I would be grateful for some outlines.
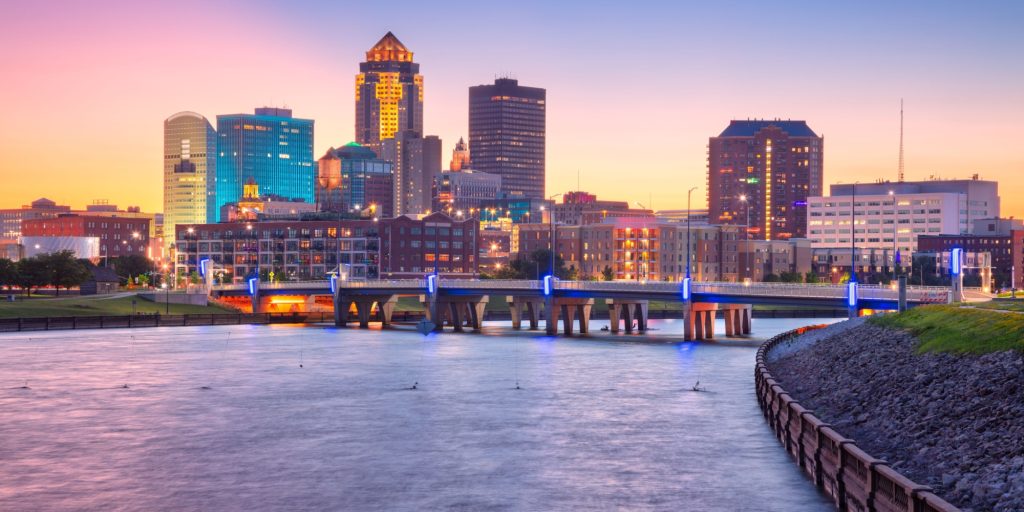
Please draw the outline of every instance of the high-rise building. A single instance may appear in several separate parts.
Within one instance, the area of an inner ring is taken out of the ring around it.
[[[494,84],[469,87],[469,146],[472,152],[473,165],[476,170],[501,176],[503,193],[535,199],[545,199],[545,141],[546,119],[546,89],[520,86],[515,79],[496,79]]]
[[[355,142],[351,142],[339,148],[331,148],[318,161],[318,174],[316,194],[318,207],[323,211],[344,213],[372,208],[376,216],[387,218],[394,216],[394,175],[392,163],[377,158],[372,150]]]
[[[173,228],[177,224],[187,224],[206,223],[209,213],[209,204],[214,201],[216,177],[216,151],[217,137],[213,127],[205,117],[193,112],[179,112],[164,120],[164,196],[163,207],[165,223]],[[174,240],[168,240],[167,244],[172,244]]]
[[[432,201],[432,186],[435,178],[441,174],[442,147],[441,140],[436,136],[422,136],[417,132],[409,130],[395,133],[393,137],[381,142],[380,159],[394,163],[394,215],[398,215],[423,213],[430,210]]]
[[[221,207],[229,203],[237,203],[242,197],[244,185],[251,179],[258,183],[263,194],[292,199],[300,199],[308,203],[315,202],[314,185],[316,174],[313,154],[314,132],[314,120],[294,118],[290,109],[276,108],[256,108],[254,114],[217,115],[217,151],[215,200],[208,203],[207,222],[218,220]]]
[[[710,222],[747,226],[750,237],[756,239],[777,239],[800,238],[805,237],[807,214],[806,203],[808,196],[820,196],[823,184],[823,137],[818,136],[804,121],[774,120],[733,120],[719,136],[710,138],[708,152],[708,196]]]
[[[360,64],[360,73],[356,76],[355,93],[355,125],[357,142],[370,148],[381,156],[381,142],[394,137],[397,132],[410,131],[423,134],[423,79],[419,72],[419,64],[413,62],[413,54],[389,31],[366,54],[366,61]]]

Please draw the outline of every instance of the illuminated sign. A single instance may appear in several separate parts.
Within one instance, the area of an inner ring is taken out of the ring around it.
[[[847,287],[847,298],[848,306],[852,308],[857,306],[858,300],[857,294],[858,284],[856,281],[849,281]]]
[[[551,274],[543,277],[543,294],[546,296],[552,296],[554,287],[554,282],[555,278]]]
[[[962,255],[963,251],[962,248],[952,248],[950,255],[950,267],[952,275],[956,276],[961,274],[962,268]]]
[[[691,298],[691,278],[688,277],[683,279],[682,283],[681,292],[683,301],[689,301]]]
[[[437,278],[438,278],[437,274],[430,274],[426,276],[426,285],[427,293],[431,295],[435,294],[437,291]]]

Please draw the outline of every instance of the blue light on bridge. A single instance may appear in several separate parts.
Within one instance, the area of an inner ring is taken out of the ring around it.
[[[330,277],[330,289],[332,294],[336,294],[337,292],[337,282],[338,278],[337,274],[332,274]]]
[[[681,293],[683,301],[689,301],[691,298],[691,278],[687,277],[682,280]]]
[[[543,277],[543,294],[546,296],[550,296],[553,294],[554,286],[554,282],[555,278],[551,274]]]
[[[248,279],[248,289],[250,296],[255,296],[257,291],[259,278],[257,277],[252,277]]]
[[[961,274],[962,270],[962,258],[963,248],[952,248],[950,255],[950,267],[952,275],[957,276]]]
[[[432,295],[437,292],[437,278],[438,278],[437,274],[430,274],[426,276],[426,289],[428,294]]]
[[[856,307],[858,303],[858,298],[857,294],[858,288],[858,283],[855,281],[849,281],[847,287],[847,302],[849,307]]]
[[[207,271],[207,267],[210,262],[210,258],[204,258],[199,260],[198,270],[201,277],[205,279]]]

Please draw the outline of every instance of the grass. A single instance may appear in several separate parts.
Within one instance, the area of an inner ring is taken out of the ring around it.
[[[932,305],[918,307],[899,314],[879,315],[871,318],[870,322],[876,325],[907,330],[921,341],[917,352],[944,352],[981,354],[1009,350],[1024,350],[1024,314],[997,311],[952,305]]]
[[[20,296],[16,302],[0,302],[0,318],[14,318],[78,316],[129,315],[133,312],[132,299],[136,300],[135,311],[139,313],[165,313],[165,304],[146,301],[133,295],[116,298],[88,297],[76,297],[21,300]],[[229,313],[233,312],[216,306],[201,306],[181,304],[170,304],[170,314],[192,314]]]
[[[995,301],[973,304],[974,307],[979,308],[993,310],[997,310],[1017,312],[1024,312],[1024,301],[1020,300],[1016,301]]]

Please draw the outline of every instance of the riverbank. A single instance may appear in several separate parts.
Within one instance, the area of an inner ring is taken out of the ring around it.
[[[795,400],[874,457],[888,461],[891,467],[917,483],[931,487],[934,493],[965,510],[1024,511],[1024,392],[1024,353],[1018,350],[1002,350],[979,355],[963,352],[964,344],[989,345],[969,335],[970,329],[988,329],[993,319],[971,317],[971,312],[932,311],[932,326],[922,320],[923,308],[914,318],[914,330],[924,337],[937,334],[948,343],[935,345],[955,352],[921,352],[921,341],[909,332],[880,324],[899,325],[895,317],[865,322],[816,335],[797,342],[766,361],[775,379]],[[948,330],[940,325],[956,315],[969,315],[960,319],[962,343],[950,349]]]

